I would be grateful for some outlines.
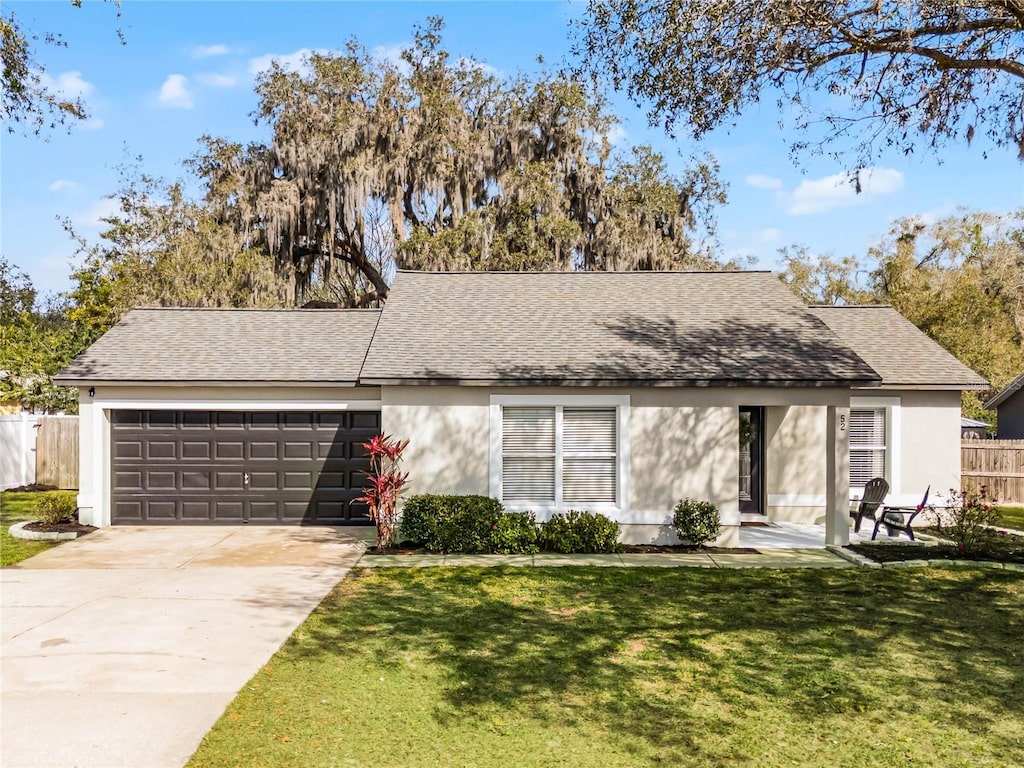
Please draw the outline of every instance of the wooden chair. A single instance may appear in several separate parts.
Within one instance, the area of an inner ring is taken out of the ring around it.
[[[922,501],[914,507],[904,506],[883,507],[883,512],[876,520],[872,536],[873,541],[876,537],[880,526],[885,525],[889,536],[893,536],[893,531],[905,532],[911,541],[915,541],[911,523],[927,506],[930,490],[930,485],[926,490]]]
[[[863,517],[876,520],[875,515],[887,495],[889,488],[889,483],[883,478],[877,477],[870,480],[865,484],[864,492],[854,516],[855,520],[854,531],[859,533]]]

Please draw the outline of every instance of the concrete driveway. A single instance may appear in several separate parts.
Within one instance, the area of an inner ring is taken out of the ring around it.
[[[282,527],[117,527],[102,530],[0,571],[0,720],[0,764],[5,768],[177,768],[185,763],[226,706],[358,559],[363,549],[361,529]]]

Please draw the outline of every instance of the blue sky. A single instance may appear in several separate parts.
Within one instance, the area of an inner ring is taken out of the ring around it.
[[[100,217],[114,209],[106,196],[117,189],[119,164],[141,155],[145,172],[172,180],[185,176],[179,162],[196,150],[198,137],[207,133],[241,141],[267,137],[266,128],[252,125],[254,73],[273,56],[295,58],[302,50],[337,50],[353,35],[368,48],[395,51],[410,40],[413,25],[434,14],[445,17],[445,47],[456,56],[472,56],[504,72],[535,69],[538,54],[555,66],[570,52],[569,22],[584,6],[577,2],[374,2],[124,2],[119,21],[111,4],[88,3],[77,11],[64,1],[3,3],[34,32],[60,31],[68,47],[40,47],[36,56],[57,88],[84,96],[92,118],[68,132],[54,131],[48,140],[4,133],[0,141],[0,247],[6,258],[27,272],[41,292],[66,290],[75,248],[58,220],[67,217],[84,236],[96,238]],[[976,210],[1007,211],[1024,205],[1024,167],[1011,151],[978,146],[949,146],[940,159],[927,154],[882,156],[865,192],[858,196],[833,178],[844,169],[832,159],[805,156],[798,168],[792,163],[774,104],[748,111],[731,132],[719,131],[698,147],[647,127],[643,112],[619,97],[613,103],[625,129],[624,143],[652,143],[679,173],[693,151],[710,151],[719,159],[730,202],[719,213],[719,236],[725,256],[754,256],[762,268],[776,267],[778,247],[795,243],[838,256],[860,254],[885,234],[891,221],[905,215],[943,216],[961,206]],[[127,44],[118,43],[117,28],[123,31]]]

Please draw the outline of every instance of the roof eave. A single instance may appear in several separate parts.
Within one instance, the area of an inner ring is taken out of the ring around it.
[[[359,387],[362,383],[352,379],[329,380],[322,379],[262,380],[251,379],[239,380],[217,379],[155,379],[151,380],[56,377],[52,380],[59,386],[79,387],[100,386],[134,386],[147,387],[170,386],[174,387],[189,386],[222,386],[245,387],[278,386],[332,387]]]
[[[817,379],[813,380],[751,379],[667,379],[633,378],[626,379],[538,377],[534,378],[483,378],[433,377],[388,377],[362,378],[361,384],[376,386],[418,386],[423,385],[446,386],[543,386],[560,387],[583,386],[616,387],[668,387],[727,388],[750,387],[783,388],[830,388],[879,387],[881,379]]]

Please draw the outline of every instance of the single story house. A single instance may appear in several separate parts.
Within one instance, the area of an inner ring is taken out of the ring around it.
[[[997,439],[1024,439],[1024,393],[1024,373],[1022,373],[984,404],[984,408],[997,410]]]
[[[58,382],[80,390],[81,438],[80,518],[90,524],[365,523],[365,509],[357,503],[366,462],[359,444],[378,431],[411,441],[404,457],[412,491],[497,496],[508,509],[531,509],[541,521],[558,510],[583,509],[603,512],[619,522],[624,541],[665,541],[674,504],[684,497],[713,501],[722,512],[723,544],[735,541],[741,521],[824,522],[829,543],[847,541],[849,502],[872,476],[888,478],[891,503],[916,503],[925,491],[959,486],[960,392],[988,385],[889,307],[807,307],[768,272],[649,273],[428,273],[399,271],[383,310],[276,310],[136,309],[61,372]]]

